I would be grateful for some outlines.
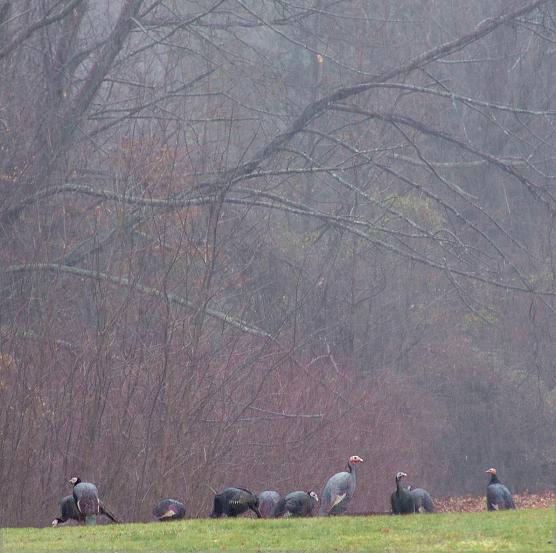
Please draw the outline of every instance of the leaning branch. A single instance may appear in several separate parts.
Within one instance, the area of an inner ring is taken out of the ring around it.
[[[367,91],[376,86],[377,83],[383,83],[399,76],[406,75],[435,61],[459,51],[491,33],[499,27],[509,23],[520,17],[529,13],[553,0],[536,0],[518,9],[502,15],[482,21],[477,26],[474,31],[454,40],[435,47],[419,55],[400,67],[382,73],[365,82],[355,85],[341,88],[330,94],[308,105],[298,117],[293,121],[288,130],[278,135],[256,153],[251,160],[225,173],[222,178],[215,182],[204,183],[198,184],[199,188],[209,186],[227,186],[231,179],[248,175],[256,169],[264,161],[279,151],[311,122],[329,109],[332,105]]]
[[[530,180],[520,173],[514,167],[503,160],[493,155],[478,149],[454,137],[449,135],[440,129],[431,128],[421,122],[404,115],[397,115],[389,113],[384,113],[374,112],[362,109],[356,106],[340,106],[334,106],[334,110],[362,115],[371,119],[377,119],[395,125],[399,125],[408,126],[423,134],[435,137],[455,145],[459,148],[472,154],[484,160],[515,178],[518,181],[537,199],[544,204],[553,215],[556,215],[556,197],[550,189],[550,188],[536,183]]]
[[[532,110],[481,100],[447,91],[395,82],[394,83],[384,82],[369,84],[369,89],[376,88],[392,89],[401,91],[421,94],[432,95],[444,98],[452,102],[457,101],[461,103],[490,109],[515,114],[536,116],[541,117],[556,116],[556,110]]]
[[[8,267],[3,272],[7,274],[13,274],[27,272],[40,272],[63,273],[85,278],[93,279],[99,281],[104,281],[114,285],[136,290],[150,296],[165,300],[177,305],[191,309],[196,309],[196,307],[192,302],[172,293],[165,293],[155,288],[145,286],[122,277],[116,277],[105,273],[94,271],[63,265],[43,263],[32,263],[34,264],[15,265]],[[205,308],[206,314],[224,323],[247,333],[266,338],[272,339],[271,335],[260,329],[252,326],[230,315],[211,308]]]
[[[420,264],[443,271],[447,269],[445,262],[439,262],[427,256],[418,255],[415,251],[402,249],[376,237],[371,233],[382,232],[400,236],[404,233],[390,229],[379,228],[365,221],[345,216],[330,214],[312,209],[308,206],[263,191],[237,190],[253,197],[242,198],[226,196],[223,201],[228,204],[242,205],[251,208],[274,209],[320,220],[365,240],[380,248]],[[49,195],[59,193],[77,193],[133,205],[155,209],[175,209],[190,206],[205,205],[215,200],[212,196],[208,196],[179,200],[135,197],[128,195],[121,195],[105,190],[97,190],[81,185],[68,184],[43,191],[27,199],[26,205]],[[529,293],[535,290],[525,281],[523,287],[483,277],[477,273],[461,270],[453,266],[448,269],[457,275],[505,289]],[[191,303],[182,304],[187,300],[174,296],[180,301],[175,301],[172,294],[164,296],[160,291],[135,284],[129,284],[128,280],[108,276],[101,273],[84,271],[94,278],[100,275],[103,279],[128,286],[132,286],[149,294],[159,297],[167,297],[171,301],[192,307]],[[270,338],[266,332],[247,325],[241,321],[220,312],[207,309],[206,313],[214,317],[222,319],[226,322],[237,321],[237,327],[242,329],[251,328],[249,332]],[[72,272],[81,276],[81,269],[65,265],[39,265],[50,268],[45,270],[57,271],[61,267],[66,272]],[[535,291],[540,295],[552,296],[549,292]],[[405,179],[402,176],[389,170],[398,178]],[[383,171],[388,169],[377,164]],[[340,176],[331,174],[337,180]],[[406,217],[405,222],[411,222]],[[20,204],[19,209],[25,207]],[[411,181],[403,180],[409,184]]]

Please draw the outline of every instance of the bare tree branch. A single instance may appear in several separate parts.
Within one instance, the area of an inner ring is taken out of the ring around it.
[[[202,183],[198,187],[217,185],[226,185],[231,178],[236,178],[247,175],[253,171],[264,161],[272,156],[310,123],[323,113],[329,110],[332,105],[367,91],[372,88],[378,83],[386,82],[401,75],[406,75],[435,61],[461,50],[491,33],[497,28],[533,11],[550,2],[550,0],[537,0],[523,6],[516,10],[481,22],[474,31],[454,40],[443,44],[425,52],[399,67],[385,72],[368,81],[355,85],[342,88],[308,105],[298,117],[293,121],[288,130],[278,135],[265,146],[253,155],[251,160],[225,173],[223,177],[214,183]]]
[[[130,288],[151,296],[191,309],[195,309],[195,305],[190,301],[169,292],[163,292],[154,288],[148,287],[121,277],[115,277],[104,273],[73,267],[61,265],[42,263],[34,263],[36,264],[16,265],[8,267],[3,271],[7,274],[13,274],[25,272],[45,272],[69,274],[83,278],[83,277],[106,282],[119,286]],[[205,310],[207,315],[235,328],[247,333],[266,338],[272,338],[269,334],[238,319],[230,315],[208,307]]]
[[[85,0],[71,0],[60,13],[53,15],[47,16],[24,29],[13,38],[10,43],[4,46],[0,50],[0,60],[8,56],[18,47],[38,30],[42,28],[62,20],[76,8],[80,4]]]

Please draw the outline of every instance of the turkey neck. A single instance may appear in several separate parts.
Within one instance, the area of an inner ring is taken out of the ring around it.
[[[491,479],[490,480],[489,485],[494,484],[499,484],[501,483],[497,476],[498,475],[491,475]]]
[[[401,477],[400,479],[396,478],[397,493],[399,497],[401,490],[402,492],[403,487],[401,483]]]
[[[350,474],[351,472],[351,477],[353,481],[354,485],[356,482],[357,464],[353,464],[349,462],[348,463],[348,467]]]

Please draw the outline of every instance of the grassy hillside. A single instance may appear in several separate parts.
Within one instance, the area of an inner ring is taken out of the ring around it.
[[[26,529],[3,529],[0,550],[4,553],[67,551],[154,552],[190,551],[303,552],[354,552],[367,551],[388,552],[433,552],[554,551],[554,509],[536,509],[494,513],[456,513],[402,517],[382,516],[268,520],[257,520],[248,518],[215,520],[207,519],[167,523],[109,525],[92,527],[74,526],[62,528]]]

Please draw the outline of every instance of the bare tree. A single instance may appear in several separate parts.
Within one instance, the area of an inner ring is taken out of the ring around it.
[[[212,487],[231,484],[317,487],[351,448],[375,460],[371,485],[354,506],[361,511],[384,508],[391,463],[401,463],[437,485],[436,493],[473,491],[475,471],[494,460],[521,486],[541,486],[518,466],[552,467],[556,457],[540,436],[554,433],[553,370],[554,271],[552,261],[554,116],[553,77],[554,6],[549,0],[470,2],[465,9],[443,3],[319,0],[302,2],[227,0],[192,1],[0,2],[0,214],[2,274],[0,329],[0,391],[1,411],[0,482],[14,512],[4,514],[8,524],[41,524],[44,511],[57,501],[69,472],[86,474],[127,519],[145,519],[155,498],[174,490],[194,499],[193,515],[207,513]],[[520,395],[518,414],[505,401],[512,393]],[[510,435],[519,441],[517,456],[507,453]],[[28,504],[24,489],[35,485],[37,501]],[[448,470],[441,482],[431,460]],[[439,450],[438,435],[451,442]]]

